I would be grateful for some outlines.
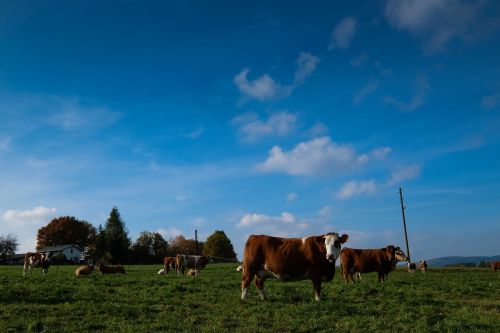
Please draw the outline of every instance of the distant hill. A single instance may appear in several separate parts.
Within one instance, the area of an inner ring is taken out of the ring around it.
[[[493,261],[500,261],[500,254],[495,256],[489,256],[491,257],[483,256],[465,257],[457,256],[443,257],[427,260],[429,267],[445,266],[449,265],[453,265],[465,263],[473,263],[477,265],[479,262],[484,261],[488,262]]]

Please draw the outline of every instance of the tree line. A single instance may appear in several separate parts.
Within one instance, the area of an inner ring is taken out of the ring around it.
[[[199,254],[237,260],[232,243],[223,231],[216,230],[205,242],[197,242],[193,239],[186,239],[183,235],[167,240],[158,232],[143,231],[133,243],[128,235],[128,231],[117,207],[113,207],[104,226],[100,225],[96,228],[86,221],[80,220],[73,216],[64,216],[55,218],[37,231],[37,242],[36,249],[40,250],[44,248],[64,245],[73,244],[85,250],[86,259],[92,261],[101,261],[109,263],[136,263],[140,264],[161,263],[165,256],[174,256],[178,254]],[[0,235],[0,256],[6,257],[15,253],[18,243],[14,236],[9,235],[5,237]]]

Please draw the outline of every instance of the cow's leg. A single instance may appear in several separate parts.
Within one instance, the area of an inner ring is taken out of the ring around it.
[[[315,277],[312,278],[313,287],[315,291],[315,299],[316,301],[320,301],[321,295],[321,278]]]
[[[241,299],[244,300],[245,300],[247,294],[248,288],[254,276],[254,273],[248,268],[250,267],[245,267],[243,271],[242,278],[242,284],[241,286],[242,290]]]
[[[23,276],[27,275],[26,274],[26,272],[28,268],[28,262],[25,261],[23,269]]]
[[[378,282],[380,283],[384,283],[384,273],[382,272],[378,272]]]
[[[264,288],[264,278],[257,276],[255,279],[255,285],[259,293],[262,300],[264,300],[267,298],[267,294]]]

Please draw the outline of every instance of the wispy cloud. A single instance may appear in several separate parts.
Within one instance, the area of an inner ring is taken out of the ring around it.
[[[413,179],[419,176],[421,172],[421,166],[416,164],[411,164],[413,165],[402,166],[393,170],[393,171],[390,178],[387,182],[387,186],[391,186],[395,185],[400,184],[404,181]]]
[[[328,50],[339,49],[347,49],[350,47],[351,41],[355,34],[357,27],[357,22],[354,18],[350,17],[345,17],[339,22],[332,33],[330,40],[329,47],[328,45]]]
[[[379,86],[379,82],[375,81],[369,81],[363,88],[354,95],[353,100],[354,105],[358,105],[368,96],[377,90]]]
[[[318,176],[333,174],[346,170],[350,170],[367,162],[368,156],[365,154],[358,155],[354,149],[346,145],[339,145],[334,142],[327,136],[313,139],[309,141],[297,144],[290,152],[283,151],[281,147],[275,146],[270,150],[268,158],[262,163],[257,166],[257,170],[261,172],[281,172],[293,175]]]
[[[384,102],[399,109],[400,111],[405,112],[413,111],[423,106],[425,103],[430,86],[426,77],[420,74],[414,84],[414,90],[413,97],[409,101],[405,102],[397,99],[389,95],[384,98]]]
[[[499,25],[498,18],[492,18],[486,14],[490,1],[441,0],[387,0],[385,8],[385,15],[390,24],[398,29],[408,31],[424,41],[425,49],[430,52],[441,51],[453,40],[472,40],[477,37],[498,29]]]
[[[376,192],[378,186],[374,180],[357,182],[353,180],[348,182],[344,184],[340,190],[336,193],[336,197],[340,199],[346,199],[357,195],[372,194]]]
[[[481,104],[482,108],[489,110],[497,107],[500,106],[500,92],[498,92],[485,96],[483,96],[481,100]],[[1,152],[1,148],[0,150]]]
[[[156,232],[162,235],[164,239],[170,239],[174,238],[183,234],[183,233],[180,229],[173,227],[166,229],[160,228],[156,230]]]
[[[261,101],[268,101],[277,100],[290,95],[294,89],[303,84],[308,77],[312,75],[321,59],[309,53],[305,52],[301,52],[297,60],[297,68],[294,74],[294,80],[292,84],[285,85],[275,80],[268,74],[264,74],[257,78],[252,80],[248,80],[249,68],[243,68],[240,73],[234,77],[233,82],[245,97]]]
[[[275,112],[270,114],[267,120],[261,120],[256,113],[251,112],[240,115],[234,118],[231,122],[233,125],[237,126],[238,135],[243,142],[254,142],[265,137],[272,136],[282,137],[288,135],[295,127],[297,119],[297,115],[284,111],[282,112]]]
[[[287,197],[287,201],[290,202],[294,201],[298,199],[298,194],[293,192],[289,193],[288,193]]]

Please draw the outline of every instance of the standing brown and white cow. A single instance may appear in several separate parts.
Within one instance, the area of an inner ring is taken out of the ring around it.
[[[209,260],[207,256],[203,256],[187,255],[178,254],[176,257],[176,262],[175,266],[178,276],[183,275],[186,268],[191,268],[195,270],[195,276],[200,275],[200,270],[208,264]]]
[[[328,282],[333,279],[335,271],[335,261],[340,256],[341,245],[347,241],[348,235],[344,234],[340,237],[338,233],[328,233],[324,235],[299,238],[282,238],[263,235],[253,235],[249,237],[245,245],[242,278],[242,301],[246,298],[249,285],[255,277],[255,284],[263,301],[267,297],[263,282],[268,278],[274,278],[284,281],[311,280],[315,291],[315,300],[320,301],[321,287],[322,281]]]
[[[418,268],[422,273],[426,273],[427,269],[427,262],[425,260],[421,260],[421,261],[418,266]]]
[[[340,256],[341,266],[343,277],[347,284],[350,280],[354,283],[354,276],[357,272],[362,273],[378,272],[378,278],[379,282],[384,282],[390,271],[394,270],[397,262],[400,261],[406,261],[407,258],[399,247],[389,245],[385,248],[375,249],[355,249],[347,248],[343,249]]]
[[[497,262],[490,262],[490,266],[493,271],[496,272],[498,270],[500,270],[500,261],[495,261]]]
[[[166,256],[164,258],[164,265],[163,274],[168,274],[170,268],[175,269],[176,263],[176,257],[172,257]]]
[[[50,255],[49,253],[43,254],[45,253],[33,253],[29,252],[25,254],[23,272],[23,276],[25,276],[27,271],[30,277],[31,276],[33,267],[41,267],[42,271],[44,275],[47,274],[49,266],[50,266]]]

